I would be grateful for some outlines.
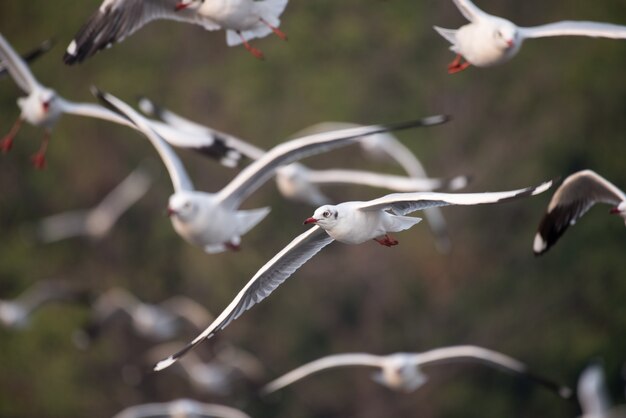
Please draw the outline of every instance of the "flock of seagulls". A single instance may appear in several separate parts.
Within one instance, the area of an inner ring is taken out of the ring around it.
[[[10,152],[23,122],[45,129],[41,146],[32,159],[35,168],[44,168],[52,129],[63,114],[93,118],[126,126],[146,137],[157,152],[170,177],[173,189],[166,206],[173,228],[182,239],[209,254],[242,250],[241,239],[269,215],[271,207],[241,210],[241,205],[272,177],[284,198],[317,207],[303,223],[310,226],[263,265],[218,316],[214,316],[198,302],[180,295],[158,304],[145,303],[124,288],[114,287],[92,299],[89,323],[74,334],[76,345],[85,349],[111,322],[125,322],[134,333],[152,341],[166,342],[181,336],[181,328],[188,326],[197,336],[188,343],[172,342],[154,348],[147,356],[158,372],[180,360],[178,369],[199,390],[224,395],[232,392],[235,371],[258,383],[266,374],[261,362],[252,355],[232,346],[215,362],[205,362],[191,349],[211,338],[273,292],[332,241],[353,245],[373,241],[388,248],[400,244],[393,234],[410,229],[423,219],[407,215],[424,210],[440,252],[449,252],[450,240],[440,207],[502,204],[539,195],[552,187],[552,180],[534,186],[501,192],[457,193],[471,181],[468,175],[429,178],[416,156],[392,135],[392,131],[442,125],[451,119],[442,114],[394,124],[368,125],[328,122],[309,127],[269,150],[188,119],[143,97],[137,105],[145,115],[111,94],[91,88],[99,103],[75,103],[38,82],[27,64],[50,50],[53,42],[47,41],[21,57],[0,33],[0,76],[9,75],[25,95],[16,100],[21,114],[0,142],[2,152]],[[70,42],[63,59],[68,64],[80,63],[101,50],[118,43],[154,19],[171,19],[199,25],[210,31],[225,29],[228,46],[243,45],[256,59],[265,57],[249,40],[273,34],[287,41],[279,25],[288,0],[105,0]],[[566,399],[574,395],[568,387],[530,371],[525,364],[502,353],[476,346],[450,346],[419,353],[399,353],[383,356],[366,353],[333,354],[305,364],[265,385],[259,393],[267,395],[327,369],[361,366],[377,369],[372,379],[395,391],[412,392],[428,381],[423,366],[468,360],[499,368],[546,387]],[[513,59],[526,39],[555,36],[581,36],[626,39],[626,26],[586,21],[565,21],[533,27],[519,27],[508,20],[485,13],[469,0],[452,0],[469,23],[456,30],[435,27],[457,55],[447,70],[454,74],[471,66],[488,67]],[[532,247],[536,256],[544,253],[597,202],[611,205],[610,212],[626,220],[626,193],[592,170],[582,170],[567,177],[554,194],[540,223]],[[37,238],[44,243],[79,237],[100,240],[106,237],[121,216],[145,195],[153,182],[149,172],[142,164],[93,208],[50,216],[37,223]],[[17,330],[27,326],[32,312],[50,302],[85,302],[85,289],[77,289],[57,280],[40,281],[16,300],[0,300],[0,324]],[[405,176],[339,168],[314,171],[299,161],[357,143],[370,158],[389,158],[405,170]],[[175,148],[193,150],[230,168],[252,161],[221,189],[213,193],[196,190]],[[138,405],[118,413],[115,418],[162,416],[249,417],[243,412],[226,406],[205,404],[189,399],[181,399],[167,403]],[[613,412],[604,389],[603,371],[595,364],[581,374],[576,394],[584,417],[606,417]],[[396,192],[368,201],[333,202],[322,190],[330,185],[364,186]]]

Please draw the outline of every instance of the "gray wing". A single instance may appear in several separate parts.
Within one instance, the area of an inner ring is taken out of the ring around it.
[[[274,175],[276,168],[282,165],[287,164],[312,155],[321,153],[357,142],[364,136],[387,131],[405,129],[420,126],[429,126],[444,123],[449,119],[445,116],[439,115],[398,124],[363,126],[335,131],[318,133],[288,141],[275,147],[266,153],[259,159],[244,169],[223,189],[218,194],[218,198],[228,207],[237,208],[241,202]]]
[[[47,40],[42,42],[39,46],[33,49],[22,55],[23,61],[29,63],[37,59],[51,49],[54,43],[52,40]],[[0,77],[5,76],[8,72],[7,66],[4,62],[0,62]]]
[[[57,280],[40,280],[33,285],[18,298],[19,304],[23,305],[26,310],[31,312],[45,304],[50,302],[69,301],[77,299],[79,295],[78,289],[72,289],[67,283]]]
[[[361,203],[358,207],[359,210],[369,211],[378,210],[390,210],[399,215],[405,215],[420,210],[433,207],[438,207],[452,205],[472,205],[496,203],[519,199],[523,197],[532,196],[543,192],[552,186],[552,180],[537,186],[510,191],[486,193],[458,193],[454,194],[430,192],[419,193],[396,193],[381,197],[381,198]]]
[[[193,10],[174,11],[178,0],[104,0],[99,8],[82,27],[75,36],[65,52],[63,59],[65,63],[70,65],[84,60],[99,51],[115,43],[120,42],[151,21],[159,19],[167,19],[199,24],[204,26],[208,29],[216,29],[220,27],[202,20]]]
[[[86,223],[89,212],[83,210],[77,211],[66,212],[46,217],[38,222],[36,234],[38,239],[45,243],[49,243],[54,242],[68,238],[85,235],[87,231]]]
[[[534,253],[538,255],[544,253],[557,242],[570,225],[575,224],[595,203],[604,203],[617,206],[621,202],[626,200],[626,195],[614,185],[591,170],[585,170],[573,174],[566,178],[563,183],[557,190],[551,200],[546,213],[540,222],[533,246]]]
[[[155,370],[161,370],[171,365],[179,358],[205,339],[211,338],[217,332],[223,329],[247,310],[267,297],[299,268],[334,240],[316,225],[297,237],[262,267],[224,310],[203,332],[184,348],[156,365]]]
[[[606,23],[586,21],[563,21],[532,27],[520,27],[519,32],[525,38],[534,38],[560,36],[576,36],[599,37],[617,39],[626,39],[626,26]]]
[[[263,387],[261,391],[265,395],[272,393],[298,381],[310,375],[330,368],[354,366],[382,367],[383,361],[380,356],[364,353],[347,353],[334,355],[321,358],[303,365],[289,372],[270,382]]]
[[[29,94],[35,89],[40,87],[40,85],[35,78],[27,65],[12,47],[4,37],[0,33],[0,58],[4,66],[20,89]]]
[[[153,403],[133,406],[126,409],[115,415],[113,418],[144,418],[165,417],[195,417],[232,418],[250,418],[248,415],[237,409],[217,404],[208,404],[189,399],[179,399],[164,403]]]

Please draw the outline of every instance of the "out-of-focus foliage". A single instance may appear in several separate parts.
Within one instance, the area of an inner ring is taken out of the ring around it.
[[[242,48],[227,48],[222,34],[174,22],[156,22],[79,66],[67,67],[61,61],[62,52],[80,26],[99,5],[100,1],[3,0],[0,4],[0,31],[21,52],[53,36],[57,48],[31,66],[39,80],[70,100],[93,101],[88,89],[91,84],[131,102],[143,94],[189,117],[268,148],[308,125],[327,120],[372,123],[403,120],[438,113],[453,114],[454,121],[445,126],[398,135],[422,160],[432,176],[474,175],[471,191],[501,190],[534,184],[584,168],[592,168],[621,187],[626,187],[626,81],[626,42],[599,39],[561,38],[528,41],[519,55],[507,65],[449,76],[444,69],[453,56],[431,26],[455,27],[464,22],[451,1],[339,0],[291,1],[282,17],[288,43],[273,36],[253,42],[266,53],[266,62],[257,61]],[[320,356],[347,351],[373,352],[418,351],[446,345],[472,343],[503,351],[528,363],[535,370],[572,385],[589,359],[603,357],[615,401],[624,401],[620,371],[626,356],[626,237],[623,224],[596,207],[543,258],[532,257],[531,240],[551,194],[494,207],[445,208],[453,243],[451,255],[437,254],[425,223],[398,235],[400,245],[389,250],[374,243],[355,246],[333,244],[306,265],[273,295],[227,328],[218,338],[246,348],[267,364],[267,379]],[[36,281],[51,276],[87,285],[96,293],[114,286],[126,286],[143,300],[157,302],[178,293],[190,295],[217,314],[259,267],[303,230],[301,222],[313,209],[282,200],[271,183],[255,194],[245,207],[273,206],[271,215],[244,238],[241,252],[209,256],[179,239],[163,212],[172,185],[158,160],[156,184],[141,202],[124,215],[111,235],[97,244],[76,239],[41,247],[27,239],[31,222],[50,214],[93,205],[147,156],[157,157],[153,148],[138,133],[100,121],[64,116],[53,133],[47,170],[38,173],[27,159],[37,149],[43,131],[26,125],[20,133],[11,154],[0,156],[0,298],[11,298]],[[107,417],[129,405],[188,397],[240,406],[254,417],[575,417],[576,406],[506,375],[473,367],[444,366],[432,371],[429,384],[410,395],[394,393],[370,381],[367,371],[343,370],[313,377],[264,401],[250,387],[223,399],[197,393],[172,370],[153,374],[141,356],[153,345],[116,327],[83,352],[72,345],[72,333],[88,319],[87,308],[62,305],[39,311],[24,332],[0,329],[0,417]],[[595,20],[626,24],[626,4],[621,0],[583,1],[479,1],[480,7],[526,26],[564,19]],[[236,173],[190,153],[180,152],[200,190],[218,190]],[[351,149],[308,159],[310,166],[372,168],[400,173],[396,167],[366,162]],[[9,78],[0,80],[0,131],[7,131],[17,116],[18,89]],[[369,199],[385,192],[356,188],[338,188],[328,191],[336,200]],[[141,380],[124,378],[131,366],[140,366]],[[213,340],[198,348],[209,359]]]

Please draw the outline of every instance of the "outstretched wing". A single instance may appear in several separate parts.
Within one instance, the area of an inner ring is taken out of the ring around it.
[[[51,40],[47,40],[42,42],[39,46],[22,55],[23,61],[29,63],[37,59],[44,54],[50,50],[55,43]],[[0,62],[0,77],[5,76],[8,71],[7,66],[4,62]]]
[[[484,12],[475,5],[472,1],[468,0],[453,0],[458,9],[462,13],[465,18],[472,22],[484,17],[489,16],[488,14]]]
[[[532,27],[520,27],[519,32],[525,38],[534,38],[558,36],[576,36],[599,37],[617,39],[626,39],[626,26],[598,22],[584,21],[563,21]]]
[[[0,58],[4,66],[20,89],[22,89],[25,93],[30,94],[32,91],[40,86],[27,65],[12,47],[6,39],[0,34]]]
[[[247,310],[267,297],[299,268],[322,249],[334,240],[320,228],[316,225],[296,238],[262,267],[238,294],[235,298],[217,318],[203,332],[184,348],[156,365],[155,370],[161,370],[169,366],[202,341],[211,337],[217,332],[225,327],[240,316]]]

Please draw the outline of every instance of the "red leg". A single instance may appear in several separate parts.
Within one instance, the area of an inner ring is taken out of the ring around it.
[[[456,57],[448,66],[448,73],[450,74],[454,74],[464,70],[468,68],[471,64],[467,62],[462,63],[462,56],[458,53]]]
[[[388,234],[387,234],[382,238],[375,238],[374,240],[380,244],[389,247],[394,246],[399,244],[399,242]]]
[[[41,169],[45,168],[46,164],[45,156],[50,138],[50,131],[46,129],[40,148],[37,153],[32,156],[31,160],[36,169]]]
[[[237,31],[238,34],[242,40],[244,47],[254,56],[259,59],[263,60],[264,56],[262,52],[258,49],[251,46],[239,31]]]
[[[288,39],[286,34],[276,27],[275,27],[270,24],[265,20],[262,18],[260,18],[260,21],[271,29],[277,36],[283,40],[287,41]]]
[[[11,150],[15,136],[20,129],[23,121],[21,118],[18,118],[7,135],[0,141],[0,148],[4,154],[8,153]]]
[[[226,248],[232,251],[238,251],[240,250],[240,246],[239,244],[235,244],[231,242],[228,242],[224,244]]]

